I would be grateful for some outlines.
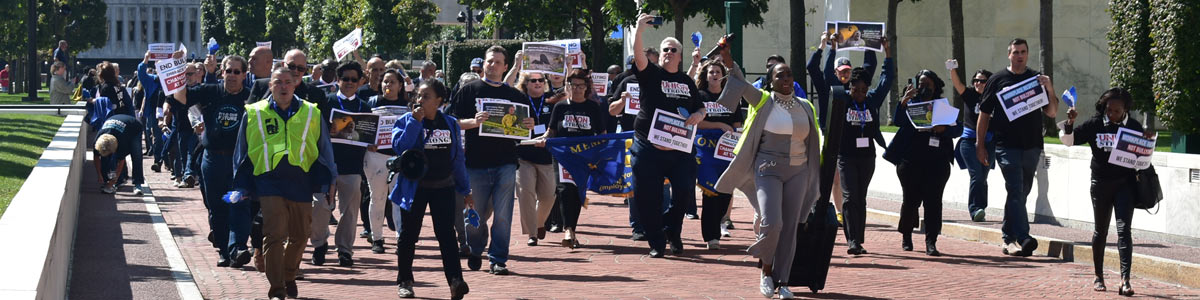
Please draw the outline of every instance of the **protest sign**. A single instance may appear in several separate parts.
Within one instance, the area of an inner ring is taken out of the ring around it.
[[[559,177],[558,175],[558,183],[564,183],[575,184],[574,178],[570,175],[568,171],[560,164],[556,166],[558,166]]]
[[[1110,154],[1109,163],[1115,165],[1138,170],[1149,168],[1150,164],[1150,159],[1155,147],[1156,140],[1144,137],[1142,132],[1122,127],[1118,131],[1116,135],[1116,142]]]
[[[488,112],[489,116],[479,128],[479,136],[486,136],[521,140],[530,139],[532,130],[522,127],[522,121],[530,116],[529,106],[524,104],[502,101],[479,101],[480,111]]]
[[[734,152],[735,149],[741,134],[737,132],[729,131],[731,132],[726,132],[721,136],[716,148],[716,152],[714,152],[714,158],[727,161],[732,161],[736,154]]]
[[[928,129],[940,125],[953,126],[957,124],[957,118],[959,113],[958,109],[951,106],[946,98],[942,98],[929,101],[917,103],[909,103],[906,108],[907,113],[911,122],[915,128],[922,129]]]
[[[632,168],[628,159],[629,145],[633,131],[621,133],[592,136],[574,137],[550,138],[546,140],[546,148],[552,156],[560,165],[563,170],[568,170],[570,177],[580,188],[578,190],[580,199],[585,199],[586,190],[590,190],[599,194],[623,194],[632,192]]]
[[[366,146],[377,143],[378,132],[379,130],[380,116],[374,113],[366,112],[359,113],[346,111],[338,109],[333,109],[330,116],[330,136],[331,142],[365,147]]]
[[[172,95],[186,87],[187,79],[185,74],[187,63],[182,59],[164,59],[160,60],[155,63],[155,69],[158,75],[159,80],[165,95]]]
[[[165,59],[169,59],[176,50],[176,45],[173,43],[152,43],[148,45],[148,50],[150,54],[150,60],[153,61],[161,60]]]
[[[372,112],[379,116],[378,130],[375,143],[379,149],[390,149],[392,140],[391,135],[391,131],[399,117],[409,112],[409,108],[406,106],[381,106],[372,109]]]
[[[335,53],[337,60],[341,61],[347,55],[359,48],[362,44],[362,32],[361,28],[357,28],[346,36],[334,43],[333,48],[333,52]]]
[[[271,41],[267,41],[265,42],[256,42],[256,46],[259,47],[266,47],[267,49],[271,49],[272,43]]]
[[[1022,116],[1049,104],[1048,97],[1044,88],[1037,79],[1039,77],[1035,76],[996,92],[998,97],[1006,115],[1009,120],[1014,120]]]
[[[567,59],[569,62],[571,68],[582,68],[583,63],[581,42],[580,39],[569,39],[565,40],[560,40],[550,41],[546,43],[553,43],[565,48],[567,55]]]
[[[652,122],[648,137],[652,144],[674,150],[690,153],[694,144],[695,130],[695,126],[691,126],[685,125],[686,118],[679,115],[662,110],[655,110],[652,120]]]
[[[595,92],[597,96],[606,96],[609,83],[608,79],[609,75],[608,73],[598,72],[591,73],[592,87]]]
[[[626,91],[631,96],[625,104],[625,109],[623,113],[637,115],[640,111],[640,88],[639,84],[635,83],[629,83],[626,85],[627,89]]]
[[[841,40],[836,50],[867,51],[883,52],[882,44],[885,36],[885,24],[876,22],[860,22],[840,21],[836,23],[836,33]]]
[[[522,66],[522,70],[530,72],[539,72],[548,74],[564,76],[567,69],[566,52],[566,48],[555,43],[548,42],[530,43],[523,43],[523,52],[524,56],[521,62]]]
[[[695,142],[696,158],[698,163],[697,170],[697,185],[709,192],[715,191],[715,185],[717,181],[724,172],[730,163],[734,155],[732,152],[740,135],[735,132],[728,132],[718,129],[705,129],[703,130],[697,130]]]

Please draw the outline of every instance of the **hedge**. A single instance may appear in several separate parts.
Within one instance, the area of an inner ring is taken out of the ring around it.
[[[470,61],[474,58],[482,58],[486,49],[494,45],[503,46],[508,52],[510,57],[505,58],[510,68],[514,60],[511,56],[518,50],[522,49],[522,44],[526,40],[492,40],[469,40],[461,42],[451,41],[443,41],[431,44],[426,50],[426,58],[439,64],[439,69],[444,70],[448,87],[457,83],[460,75],[465,72],[469,71]],[[590,54],[587,58],[589,66],[593,69],[606,68],[610,65],[624,65],[621,58],[622,48],[622,42],[618,39],[605,39],[608,56],[601,58],[602,66],[595,66],[590,63],[595,60],[590,56],[591,48],[591,39],[581,39],[581,46],[585,54]],[[441,66],[443,55],[448,57],[446,66]],[[446,53],[441,52],[444,44]]]
[[[1154,40],[1150,52],[1154,58],[1152,78],[1154,95],[1158,103],[1158,114],[1170,129],[1187,134],[1200,134],[1200,35],[1197,31],[1196,20],[1200,20],[1200,0],[1153,0],[1150,8],[1151,32],[1150,37]]]
[[[1123,88],[1130,92],[1134,100],[1134,109],[1146,112],[1155,112],[1156,104],[1153,97],[1152,80],[1153,58],[1150,53],[1151,43],[1149,17],[1150,13],[1149,0],[1109,0],[1109,11],[1113,21],[1107,36],[1108,40],[1110,65],[1111,86]]]

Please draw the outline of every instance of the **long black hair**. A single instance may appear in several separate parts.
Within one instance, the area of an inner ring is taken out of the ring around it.
[[[933,92],[928,99],[934,99],[943,96],[945,83],[940,79],[936,73],[927,69],[925,69],[918,72],[914,77],[914,82],[919,85],[920,83],[920,78],[924,76],[930,79],[934,83]],[[918,93],[922,93],[922,90],[918,90]]]
[[[1100,97],[1099,101],[1096,102],[1095,107],[1096,112],[1095,113],[1097,117],[1103,116],[1110,101],[1115,100],[1122,100],[1127,113],[1131,110],[1133,102],[1131,94],[1123,88],[1115,87],[1104,92]]]

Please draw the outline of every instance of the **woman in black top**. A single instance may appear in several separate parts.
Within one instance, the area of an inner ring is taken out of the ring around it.
[[[364,206],[366,212],[360,211],[366,216],[368,221],[365,225],[369,227],[369,239],[372,245],[372,252],[379,254],[384,253],[383,240],[383,226],[385,221],[391,224],[390,209],[387,199],[387,193],[390,185],[387,181],[388,171],[386,164],[387,159],[397,154],[391,148],[379,149],[377,145],[370,145],[365,154],[363,167],[366,181],[370,192],[368,203]],[[366,104],[373,109],[388,106],[407,108],[408,104],[404,90],[403,77],[395,70],[387,70],[382,77],[381,84],[381,94],[371,96]],[[394,228],[394,223],[388,226]]]
[[[114,108],[108,115],[124,114],[133,116],[133,99],[118,78],[119,69],[116,64],[105,61],[96,66],[99,71],[98,77],[101,81],[97,88],[97,95],[100,97],[107,97]]]
[[[549,151],[544,148],[544,142],[533,145],[522,145],[517,147],[518,165],[516,177],[516,196],[520,211],[522,233],[528,237],[527,245],[536,246],[539,239],[544,239],[549,224],[558,225],[562,221],[548,221],[555,206],[555,192],[557,179],[554,164]],[[548,91],[548,79],[544,74],[536,72],[525,72],[520,75],[516,85],[517,89],[530,99],[530,113],[535,120],[534,137],[542,136],[550,126],[551,112],[554,106],[552,99],[558,97]]]
[[[700,97],[706,108],[706,118],[698,125],[698,129],[719,129],[729,133],[740,129],[746,117],[747,104],[743,100],[736,111],[732,111],[716,103],[726,83],[727,69],[719,60],[712,59],[704,63],[697,74],[695,80]],[[711,250],[720,249],[719,242],[722,235],[721,224],[731,204],[732,194],[713,191],[702,188],[702,203],[704,210],[701,219],[702,238],[707,244],[707,248]],[[689,206],[695,206],[692,201]],[[725,173],[723,169],[718,173]]]
[[[545,137],[572,137],[597,135],[605,133],[604,121],[606,110],[598,102],[588,100],[593,97],[592,82],[589,72],[577,69],[570,73],[565,87],[568,97],[568,101],[561,101],[555,104],[552,113],[549,127]],[[563,221],[564,238],[561,245],[573,249],[581,246],[575,235],[575,230],[583,203],[586,199],[579,198],[578,186],[574,184],[561,182],[557,184],[556,195]],[[586,188],[587,182],[581,182],[582,185]]]
[[[973,221],[978,222],[984,221],[986,215],[985,210],[988,205],[988,190],[987,179],[989,171],[995,164],[995,144],[991,131],[987,132],[985,136],[985,152],[988,156],[989,166],[985,166],[976,159],[976,144],[977,134],[975,129],[979,114],[979,105],[986,82],[993,74],[989,71],[981,69],[972,76],[970,89],[966,86],[958,76],[956,67],[949,70],[951,77],[951,81],[955,89],[961,96],[963,100],[962,110],[964,118],[964,128],[955,149],[955,156],[960,168],[967,169],[970,176],[968,198],[968,210]]]
[[[918,219],[918,208],[924,205],[926,254],[930,256],[940,256],[940,252],[936,249],[936,242],[942,226],[942,202],[943,192],[950,173],[950,165],[953,159],[953,138],[960,134],[961,125],[948,126],[940,125],[925,129],[916,128],[910,119],[908,113],[908,103],[917,103],[942,98],[944,83],[933,71],[921,70],[915,77],[916,86],[909,85],[905,90],[905,95],[893,115],[893,123],[900,128],[886,150],[884,158],[896,165],[897,175],[901,184],[903,201],[898,228],[903,237],[902,246],[903,251],[912,251],[913,245],[911,236]]]
[[[1132,104],[1132,96],[1122,88],[1112,88],[1101,95],[1095,107],[1097,114],[1080,124],[1075,123],[1077,112],[1073,106],[1068,111],[1068,120],[1061,122],[1063,144],[1068,146],[1086,143],[1090,145],[1092,157],[1091,162],[1091,194],[1094,211],[1094,219],[1095,229],[1092,240],[1093,260],[1096,278],[1094,284],[1094,291],[1106,291],[1103,276],[1104,250],[1108,234],[1109,220],[1115,209],[1122,284],[1118,294],[1131,297],[1134,293],[1130,284],[1130,276],[1132,252],[1131,229],[1131,221],[1133,213],[1135,170],[1108,163],[1111,152],[1116,143],[1116,136],[1121,127],[1144,133],[1147,138],[1154,138],[1157,132],[1144,130],[1140,122],[1130,117],[1128,113]]]

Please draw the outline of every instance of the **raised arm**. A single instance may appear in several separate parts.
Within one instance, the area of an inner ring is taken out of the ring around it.
[[[959,95],[963,94],[966,88],[964,81],[959,77],[958,72],[958,68],[953,68],[949,70],[951,82],[953,85],[955,90]],[[948,63],[951,60],[947,60]]]
[[[519,74],[522,70],[522,63],[524,55],[523,50],[518,50],[514,56],[514,60],[510,69],[504,78],[504,82],[509,84],[511,86],[516,86]]]
[[[643,13],[638,16],[633,33],[633,39],[634,43],[633,47],[634,51],[634,66],[636,71],[644,70],[649,62],[644,52],[643,32],[648,24],[653,18],[653,16]]]

